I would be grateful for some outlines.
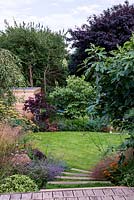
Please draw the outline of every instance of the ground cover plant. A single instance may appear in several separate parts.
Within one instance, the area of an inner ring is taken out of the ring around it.
[[[38,191],[38,187],[37,186],[34,182],[33,180],[32,180],[28,177],[24,175],[16,175],[18,174],[14,175],[8,177],[3,180],[1,185],[0,186],[0,193],[18,192],[23,192]]]
[[[99,133],[93,132],[95,133],[87,132],[55,132],[53,133],[44,132],[40,133],[30,134],[28,137],[32,140],[34,140],[35,145],[42,151],[47,155],[51,154],[55,157],[58,158],[62,158],[69,166],[70,167],[74,167],[87,170],[92,168],[100,159],[107,148],[116,147],[123,142],[123,141],[126,136],[126,135],[115,134],[103,133]]]

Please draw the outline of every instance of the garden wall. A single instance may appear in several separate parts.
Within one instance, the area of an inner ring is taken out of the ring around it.
[[[17,102],[16,100],[15,106],[14,104],[16,110],[21,114],[29,117],[31,114],[26,112],[26,111],[23,110],[24,104],[25,101],[30,97],[34,97],[35,94],[41,93],[41,88],[39,87],[30,87],[26,88],[19,88],[13,89],[13,93],[16,98]]]

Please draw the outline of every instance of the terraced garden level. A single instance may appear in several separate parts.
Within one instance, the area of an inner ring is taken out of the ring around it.
[[[89,170],[101,159],[102,155],[104,155],[105,151],[112,148],[115,148],[123,142],[124,138],[128,137],[128,135],[123,134],[125,135],[115,133],[109,134],[111,133],[106,133],[86,132],[44,132],[40,133],[37,133],[31,134],[28,136],[30,140],[34,143],[34,146],[38,148],[42,151],[47,155],[51,155],[58,159],[65,161],[70,168],[76,168],[85,170]]]

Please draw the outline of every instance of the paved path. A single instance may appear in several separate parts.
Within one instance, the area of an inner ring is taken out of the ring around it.
[[[134,188],[120,187],[108,187],[104,188],[90,188],[66,189],[45,190],[39,191],[41,192],[31,193],[18,193],[14,194],[0,195],[0,200],[134,200]]]

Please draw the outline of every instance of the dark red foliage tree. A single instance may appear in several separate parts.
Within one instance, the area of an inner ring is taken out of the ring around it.
[[[106,51],[108,52],[117,48],[117,44],[118,45],[122,46],[131,36],[133,31],[134,31],[134,5],[129,5],[129,1],[124,1],[126,2],[122,5],[120,4],[112,7],[112,8],[105,10],[102,14],[98,16],[94,15],[87,20],[88,24],[85,24],[80,27],[82,28],[77,28],[74,30],[69,30],[71,37],[69,40],[73,42],[72,47],[76,49],[75,50],[73,54],[71,55],[69,68],[71,74],[75,74],[77,75],[83,71],[79,71],[80,66],[83,62],[87,56],[85,49],[90,48],[90,44],[92,43],[96,45],[97,46],[105,47]]]

